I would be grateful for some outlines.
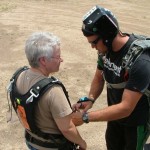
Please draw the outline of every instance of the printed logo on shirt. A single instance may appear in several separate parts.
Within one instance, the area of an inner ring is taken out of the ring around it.
[[[105,58],[104,65],[104,67],[113,72],[116,76],[120,77],[121,69],[122,71],[122,66],[116,66],[112,61],[111,63],[110,59]]]

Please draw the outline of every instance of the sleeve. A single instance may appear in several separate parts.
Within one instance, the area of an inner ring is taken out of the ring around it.
[[[104,66],[103,62],[103,59],[101,55],[98,55],[97,66],[97,67],[99,70],[103,70],[103,64]]]
[[[55,118],[59,118],[64,117],[72,113],[72,110],[64,93],[63,89],[59,86],[55,86],[51,88],[49,94],[49,105],[51,112],[52,116]]]
[[[147,88],[149,87],[150,83],[150,61],[148,60],[141,59],[141,60],[136,61],[130,71],[129,75],[129,79],[125,88],[133,91],[137,91],[143,93],[144,93]]]

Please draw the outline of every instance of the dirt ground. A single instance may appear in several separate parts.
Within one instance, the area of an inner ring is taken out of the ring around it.
[[[87,95],[94,72],[95,72],[97,55],[95,50],[92,49],[83,36],[81,31],[82,17],[90,8],[97,4],[112,10],[118,19],[120,25],[120,29],[124,32],[141,34],[150,35],[150,0],[91,0],[23,0],[0,0],[0,150],[27,150],[24,140],[23,129],[18,120],[13,116],[14,121],[7,123],[6,114],[8,107],[6,88],[8,82],[12,74],[17,68],[28,64],[24,52],[24,44],[27,37],[32,33],[36,31],[47,31],[52,32],[58,36],[59,36],[62,42],[61,46],[62,48],[62,56],[64,61],[60,68],[60,71],[54,75],[63,82],[69,92],[71,103],[75,103],[81,96]],[[88,150],[106,150],[104,132],[105,134],[106,122],[101,122],[97,123],[91,123],[78,127],[81,134],[88,143]],[[93,107],[92,110],[100,109],[106,106],[106,91],[104,91]]]

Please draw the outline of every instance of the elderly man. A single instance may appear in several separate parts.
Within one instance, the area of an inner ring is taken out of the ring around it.
[[[10,93],[10,98],[14,108],[22,123],[25,129],[25,136],[27,145],[29,149],[34,150],[75,150],[79,144],[79,149],[86,150],[86,143],[81,137],[77,129],[72,121],[72,109],[68,97],[66,90],[62,83],[53,77],[49,78],[48,76],[52,73],[59,71],[60,64],[64,61],[61,57],[60,42],[57,36],[47,32],[38,32],[33,34],[26,40],[25,50],[26,56],[31,67],[24,67],[18,70],[12,77],[9,89]]]

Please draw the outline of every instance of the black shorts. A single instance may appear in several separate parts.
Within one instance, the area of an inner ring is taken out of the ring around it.
[[[147,139],[149,134],[146,125],[142,125],[133,127],[126,126],[114,121],[107,123],[107,127],[105,136],[106,140],[107,150],[143,150],[143,147]]]

